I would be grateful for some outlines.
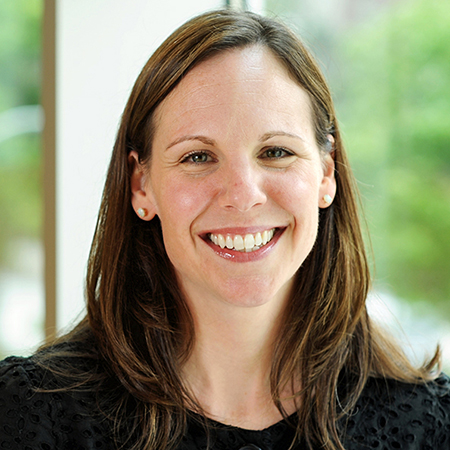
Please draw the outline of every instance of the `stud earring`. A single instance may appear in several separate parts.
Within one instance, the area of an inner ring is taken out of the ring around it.
[[[140,208],[137,210],[137,214],[142,218],[143,218],[147,215],[147,211],[143,208]]]
[[[326,193],[323,197],[324,202],[328,204],[331,204],[332,200],[333,200],[331,196],[327,194]]]

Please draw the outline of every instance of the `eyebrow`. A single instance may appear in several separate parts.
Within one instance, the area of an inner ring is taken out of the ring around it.
[[[214,146],[217,144],[214,140],[204,136],[200,135],[187,135],[179,138],[174,141],[167,146],[166,150],[182,142],[198,140],[206,145]]]
[[[274,132],[270,132],[266,133],[259,138],[260,142],[264,142],[268,140],[273,137],[279,136],[283,136],[298,139],[304,141],[304,139],[300,136],[292,133],[281,131],[272,131]]]
[[[178,138],[169,144],[166,149],[167,150],[176,145],[182,142],[189,141],[199,141],[207,145],[214,146],[216,145],[216,141],[212,139],[205,136],[199,135],[185,135],[187,136],[182,136]],[[264,142],[274,137],[279,136],[283,136],[298,139],[305,141],[301,136],[291,133],[282,131],[272,131],[274,132],[269,132],[262,135],[259,139],[260,142]]]

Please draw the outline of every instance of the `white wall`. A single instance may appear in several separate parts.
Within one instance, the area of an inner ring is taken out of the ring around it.
[[[133,83],[143,65],[156,48],[175,28],[194,15],[223,5],[222,0],[59,0],[56,5],[56,212],[56,235],[57,325],[59,329],[71,323],[84,308],[84,280],[89,249],[95,225],[104,179],[120,116]]]

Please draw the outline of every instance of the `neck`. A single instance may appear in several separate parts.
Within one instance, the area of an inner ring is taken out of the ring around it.
[[[267,304],[254,307],[238,307],[234,305],[210,302],[206,307],[188,302],[194,320],[195,334],[195,344],[191,355],[184,367],[184,375],[186,383],[207,415],[217,421],[250,429],[262,429],[281,420],[281,415],[273,402],[270,386],[270,375],[274,344],[279,333],[279,326],[282,313],[282,309]],[[296,409],[292,401],[283,405],[288,413],[292,412]]]

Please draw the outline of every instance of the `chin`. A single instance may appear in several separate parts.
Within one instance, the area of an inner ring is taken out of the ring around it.
[[[227,303],[237,306],[250,308],[262,306],[271,303],[284,304],[288,299],[292,282],[290,279],[288,282],[281,286],[277,286],[277,287],[260,282],[252,283],[247,281],[243,287],[242,283],[230,284],[222,296]]]

